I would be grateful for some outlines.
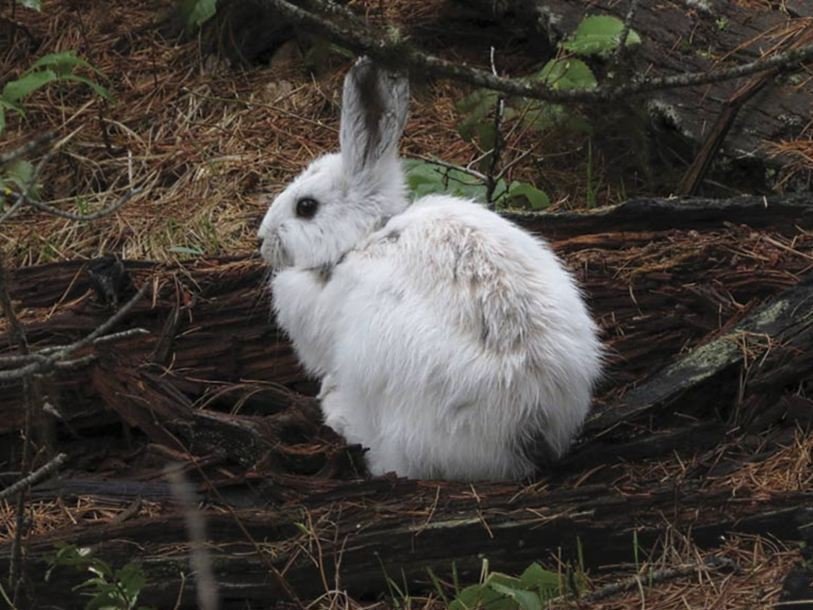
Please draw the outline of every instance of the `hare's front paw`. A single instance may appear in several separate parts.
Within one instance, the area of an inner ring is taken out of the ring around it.
[[[340,387],[336,385],[335,380],[330,374],[323,379],[319,398],[325,424],[347,440],[348,444],[361,444],[369,447],[373,429],[371,419],[360,401],[352,397]]]
[[[271,285],[274,310],[278,324],[290,338],[300,360],[307,370],[315,376],[321,376],[331,369],[333,323],[334,309],[325,300],[323,283],[312,270],[289,268],[276,273]]]

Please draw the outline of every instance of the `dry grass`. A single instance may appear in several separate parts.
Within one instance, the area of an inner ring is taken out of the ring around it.
[[[98,523],[109,524],[123,518],[152,517],[162,513],[165,508],[158,502],[139,500],[129,505],[118,502],[106,502],[98,496],[80,496],[69,499],[30,500],[27,505],[31,525],[27,535],[37,536],[58,530],[64,530],[78,526],[91,526]],[[0,504],[0,544],[8,543],[15,537],[15,512],[13,504],[3,500]]]
[[[585,606],[594,610],[633,610],[684,610],[690,608],[734,609],[771,607],[778,599],[784,575],[799,558],[799,552],[761,538],[733,537],[713,553],[700,550],[676,533],[665,530],[664,536],[673,538],[673,543],[667,546],[662,556],[639,570],[642,585],[636,590]],[[709,557],[722,557],[732,561],[738,566],[738,571],[716,570],[700,567],[693,576],[659,583],[652,586],[647,586],[647,574],[660,567],[690,564],[702,565]]]
[[[200,55],[197,40],[181,44],[161,36],[153,24],[172,3],[131,5],[115,11],[99,1],[79,11],[67,3],[49,3],[40,15],[23,13],[27,27],[43,39],[37,54],[20,53],[19,46],[5,55],[4,65],[12,74],[43,53],[76,48],[99,69],[116,100],[108,105],[78,87],[50,88],[27,101],[27,121],[12,120],[6,136],[9,148],[48,127],[69,136],[44,172],[43,197],[72,212],[99,208],[130,186],[128,171],[132,166],[132,183],[142,189],[119,215],[87,226],[30,214],[21,215],[0,229],[0,246],[22,265],[115,252],[129,258],[167,260],[197,252],[211,256],[247,252],[254,248],[254,233],[268,200],[264,193],[275,190],[312,159],[337,147],[338,100],[341,70],[317,78],[308,73],[301,60],[287,61],[285,57],[300,55],[293,42],[269,68],[240,71]],[[404,146],[407,151],[432,150],[447,159],[464,161],[473,151],[454,131],[453,102],[458,93],[443,85],[417,101]]]
[[[0,58],[3,71],[16,75],[41,54],[73,48],[100,70],[102,81],[116,97],[111,104],[94,98],[83,86],[49,87],[26,101],[27,119],[12,118],[4,138],[9,148],[50,127],[65,138],[58,153],[45,169],[41,196],[70,211],[91,211],[109,203],[134,183],[142,189],[124,209],[113,217],[87,226],[25,213],[0,228],[0,248],[19,264],[25,265],[113,252],[129,258],[169,260],[200,254],[209,256],[251,252],[254,248],[254,234],[270,193],[278,189],[313,158],[336,147],[340,80],[347,61],[337,57],[329,67],[310,73],[303,59],[303,48],[291,41],[278,51],[267,68],[234,69],[202,52],[197,40],[183,42],[163,36],[156,25],[174,4],[171,0],[112,6],[106,2],[46,2],[42,13],[20,10],[17,17],[41,44],[33,51],[23,35]],[[533,181],[550,193],[558,207],[584,207],[592,192],[597,204],[612,203],[640,192],[642,184],[624,176],[623,164],[635,163],[633,151],[627,149],[612,157],[595,147],[588,167],[588,135],[540,134],[507,122],[506,162],[531,149],[533,153],[513,169],[509,178]],[[481,153],[474,144],[462,140],[455,128],[461,118],[454,105],[468,91],[452,83],[418,84],[402,151],[407,155],[431,155],[464,165]],[[450,9],[447,1],[382,3],[358,0],[350,4],[374,23],[388,21],[419,32],[424,44],[447,40],[455,33],[436,23]],[[488,63],[488,41],[467,36],[463,45],[442,48],[445,55],[483,65]],[[789,176],[810,167],[809,141],[772,144],[793,157]],[[810,31],[804,19],[761,36],[774,46],[798,39]],[[508,48],[498,58],[499,64],[513,68],[533,65],[533,58]]]

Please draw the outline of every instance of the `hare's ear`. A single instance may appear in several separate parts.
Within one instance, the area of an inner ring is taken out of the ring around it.
[[[351,174],[371,169],[381,160],[397,156],[398,145],[407,117],[409,97],[409,85],[406,76],[387,71],[366,57],[361,57],[346,75],[344,83],[340,133],[340,144],[345,170]]]

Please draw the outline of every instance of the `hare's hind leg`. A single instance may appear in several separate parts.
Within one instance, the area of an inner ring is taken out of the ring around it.
[[[341,387],[337,386],[331,374],[324,378],[319,396],[325,424],[344,437],[349,444],[359,444],[369,451],[365,457],[370,474],[376,476],[394,472],[401,476],[410,476],[410,466],[405,456],[403,443],[396,439],[388,439],[383,437],[380,430],[380,419],[367,406],[363,401]]]

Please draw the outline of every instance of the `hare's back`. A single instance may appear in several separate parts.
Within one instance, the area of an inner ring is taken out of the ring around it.
[[[419,200],[403,213],[391,219],[383,229],[372,236],[360,253],[361,257],[380,261],[381,276],[376,280],[387,284],[440,325],[475,343],[481,348],[493,353],[515,352],[534,347],[533,343],[557,341],[565,348],[576,347],[572,342],[589,339],[594,332],[594,327],[572,277],[547,244],[477,203],[446,196],[429,196]]]

